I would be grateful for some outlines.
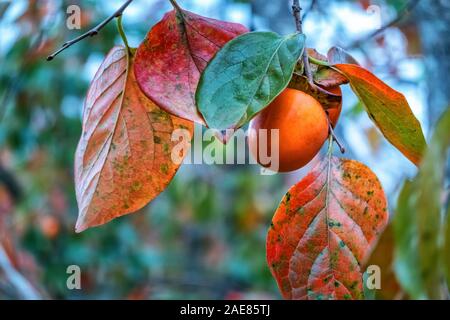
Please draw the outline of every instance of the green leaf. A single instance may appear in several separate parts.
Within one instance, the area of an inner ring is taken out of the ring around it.
[[[444,261],[443,259],[444,266],[443,264],[447,285],[447,287],[450,291],[450,205],[447,209],[446,218],[446,220],[444,232],[445,236],[444,249]]]
[[[253,32],[239,36],[225,45],[210,62],[201,77],[196,94],[197,105],[209,128],[224,129],[241,126],[272,102],[287,86],[291,78],[295,66],[304,49],[305,37],[298,33],[286,36],[281,36],[271,32]]]
[[[344,74],[349,81],[352,89],[366,108],[369,116],[381,131],[387,140],[405,155],[410,161],[419,166],[426,144],[426,142],[419,122],[412,112],[408,103],[403,94],[394,90],[366,69],[356,65],[350,64],[338,64],[333,67]]]
[[[444,205],[442,199],[447,153],[450,146],[450,108],[438,123],[430,144],[426,152],[417,177],[403,188],[399,201],[397,214],[394,218],[394,225],[398,242],[396,250],[396,271],[400,281],[410,295],[414,298],[428,297],[434,299],[441,298],[441,282],[444,270],[448,270],[445,260],[446,254],[445,248],[442,244],[444,237],[444,227],[442,223],[442,209]],[[402,276],[410,270],[410,274],[408,278]]]
[[[399,196],[396,214],[393,219],[393,226],[395,238],[395,257],[394,268],[399,282],[406,292],[414,299],[421,299],[425,298],[422,280],[420,276],[419,263],[419,258],[417,254],[417,217],[414,213],[414,207],[412,202],[413,182],[409,181],[405,181]]]

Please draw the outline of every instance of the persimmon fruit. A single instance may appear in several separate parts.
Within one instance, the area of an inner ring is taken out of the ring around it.
[[[321,104],[313,97],[301,91],[289,88],[287,88],[267,107],[250,122],[249,139],[249,149],[255,159],[264,167],[268,167],[272,164],[263,163],[259,157],[261,145],[259,143],[261,138],[265,136],[267,143],[267,154],[273,158],[271,140],[271,129],[279,129],[279,161],[278,172],[287,172],[296,170],[304,166],[311,161],[321,148],[328,136],[328,118]],[[339,116],[339,112],[332,113],[333,119],[337,120]],[[261,129],[267,129],[267,131],[258,131]]]
[[[335,127],[339,119],[342,109],[342,99],[341,101],[337,107],[333,108],[331,108],[327,110],[329,118],[333,128]],[[342,92],[339,86],[335,86],[337,87],[328,88],[324,89],[331,93],[342,96]]]

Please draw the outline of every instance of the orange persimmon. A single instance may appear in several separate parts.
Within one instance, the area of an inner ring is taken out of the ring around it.
[[[264,167],[268,167],[270,165],[262,162],[260,158],[260,150],[263,146],[272,159],[277,156],[272,154],[272,151],[276,152],[276,148],[271,145],[271,129],[279,129],[278,158],[278,172],[286,172],[296,170],[310,162],[319,151],[327,138],[328,134],[328,121],[327,116],[321,104],[313,97],[301,91],[293,89],[287,88],[267,107],[251,121],[249,133],[249,148],[254,158]],[[259,144],[267,141],[267,147]],[[267,131],[260,131],[260,129],[267,129]]]
[[[337,123],[342,110],[342,99],[341,101],[337,107],[335,108],[331,108],[327,110],[329,117],[330,120],[333,128],[335,127]],[[339,86],[335,86],[337,87],[327,88],[326,89],[326,90],[334,94],[343,96],[342,95],[342,92]]]

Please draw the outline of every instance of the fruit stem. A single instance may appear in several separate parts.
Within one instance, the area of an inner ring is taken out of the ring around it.
[[[303,34],[302,19],[301,13],[302,9],[300,5],[299,0],[293,0],[292,5],[293,15],[295,20],[296,26],[297,31],[301,34]],[[302,59],[304,67],[304,72],[310,84],[313,84],[313,76],[309,62],[308,55],[306,47],[305,48],[302,55]]]
[[[328,122],[329,131],[330,143],[330,149],[333,141],[336,142],[336,143],[339,148],[341,153],[344,154],[346,150],[345,149],[343,145],[340,141],[335,134],[331,121],[330,122],[328,111],[326,111]]]

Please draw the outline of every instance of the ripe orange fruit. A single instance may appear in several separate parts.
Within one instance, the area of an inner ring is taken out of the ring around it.
[[[335,127],[337,123],[342,110],[342,101],[341,101],[337,108],[332,108],[327,110],[333,128]],[[328,88],[324,89],[334,94],[343,96],[342,95],[342,92],[339,86],[335,86],[337,87]]]
[[[327,138],[328,134],[328,121],[327,116],[321,104],[311,96],[301,91],[287,88],[267,107],[250,122],[249,141],[249,147],[252,154],[259,164],[265,167],[271,166],[271,163],[263,163],[259,157],[260,149],[263,148],[261,157],[266,153],[273,158],[272,151],[270,129],[279,129],[279,172],[286,172],[296,170],[310,162],[319,151]],[[259,145],[259,139],[265,136],[268,146],[266,150],[264,146]],[[259,129],[267,129],[266,135],[263,131]]]

